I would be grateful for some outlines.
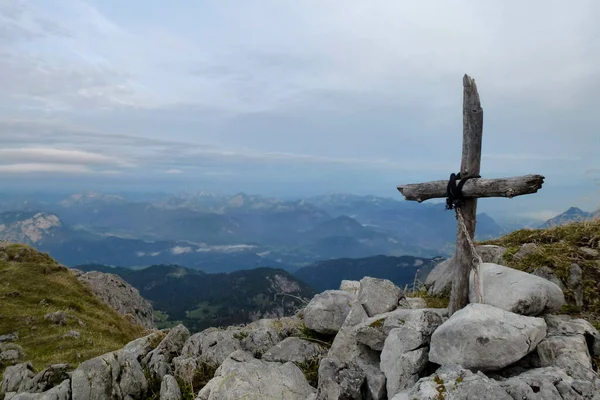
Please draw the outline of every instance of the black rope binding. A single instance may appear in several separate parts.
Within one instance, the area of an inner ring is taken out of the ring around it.
[[[460,208],[464,203],[465,198],[463,197],[462,190],[463,187],[466,182],[467,181],[472,178],[481,178],[480,175],[462,178],[461,179],[460,173],[456,174],[452,173],[449,180],[448,184],[447,189],[446,210],[450,210]],[[461,181],[457,185],[456,183],[457,179]]]

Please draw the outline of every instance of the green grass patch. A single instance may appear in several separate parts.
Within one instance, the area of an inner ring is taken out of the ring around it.
[[[51,364],[69,363],[75,366],[87,359],[121,348],[130,341],[143,335],[146,331],[141,327],[133,324],[95,297],[90,290],[76,279],[73,273],[50,257],[27,246],[15,244],[0,248],[0,334],[17,332],[19,337],[15,343],[23,347],[26,354],[24,360],[31,361],[36,369],[43,369]],[[68,315],[65,326],[60,326],[44,319],[45,314],[62,310]],[[79,339],[62,337],[71,330],[77,330],[81,335]],[[6,366],[0,366],[0,374]]]
[[[306,327],[303,322],[300,328],[300,333],[298,337],[305,340],[314,342],[325,346],[330,347],[333,342],[335,335],[325,335],[310,329]]]
[[[315,388],[319,387],[318,386],[318,372],[320,360],[319,358],[313,358],[301,363],[295,363],[301,369],[309,384]]]

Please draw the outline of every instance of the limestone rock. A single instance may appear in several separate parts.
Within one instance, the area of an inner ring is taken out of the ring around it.
[[[582,380],[591,381],[595,380],[595,375],[592,369],[592,364],[586,341],[583,335],[576,335],[572,336],[552,336],[545,339],[538,345],[537,350],[539,357],[541,367],[548,367],[553,366],[558,367],[566,371],[572,376]]]
[[[108,305],[122,315],[130,315],[136,323],[145,328],[150,329],[154,328],[153,311],[151,303],[140,296],[139,291],[131,286],[120,277],[114,274],[110,274],[94,271],[83,273],[77,270],[73,270],[78,280],[88,285],[96,297]]]
[[[572,291],[575,304],[579,307],[583,307],[584,303],[583,282],[583,272],[581,268],[578,264],[570,264],[569,275],[567,281],[568,288]]]
[[[166,336],[155,349],[149,352],[144,359],[142,363],[157,379],[162,379],[164,375],[173,373],[172,368],[170,364],[173,359],[180,354],[184,345],[190,336],[190,332],[182,325],[178,325],[170,330]]]
[[[47,391],[42,393],[29,393],[25,392],[16,394],[13,396],[7,396],[5,400],[71,400],[71,387],[69,379],[63,381],[58,385]]]
[[[484,263],[496,263],[494,264],[504,265],[503,255],[504,256],[507,250],[503,247],[494,245],[480,245],[475,248],[477,253],[478,253]]]
[[[538,315],[545,312],[552,312],[560,310],[565,303],[563,292],[558,286],[542,278],[514,269],[491,263],[483,263],[480,268],[484,298],[484,303],[515,313],[525,315]],[[474,272],[470,273],[470,283],[469,300],[475,302],[474,277]]]
[[[79,331],[75,330],[71,330],[63,335],[62,334],[62,338],[69,338],[76,339],[80,339],[81,335]]]
[[[210,364],[215,366],[219,366],[231,354],[237,350],[241,350],[241,341],[233,335],[240,335],[240,329],[231,329],[223,330],[215,328],[210,328],[193,335],[186,341],[181,353],[183,357],[197,357]]]
[[[527,257],[535,253],[539,248],[538,244],[532,243],[527,243],[522,245],[520,249],[513,255],[513,258],[517,260],[522,260]]]
[[[450,364],[456,364],[466,368],[471,368],[485,370],[499,370],[517,361],[535,349],[537,345],[546,335],[547,330],[545,321],[541,318],[521,316],[492,306],[481,304],[470,304],[455,313],[432,334],[429,357],[432,362],[443,365]]]
[[[262,319],[252,322],[246,326],[249,329],[265,329],[272,332],[276,332],[279,337],[284,338],[301,333],[301,329],[304,325],[303,318],[296,316],[291,316],[289,317],[284,317],[272,319]]]
[[[22,347],[16,344],[12,343],[0,343],[0,364],[5,364],[9,365],[17,363],[17,362],[25,357],[25,353]]]
[[[365,379],[364,396],[368,399],[385,399],[385,376],[379,368],[380,360],[379,352],[373,350],[367,346],[358,343],[354,327],[369,318],[361,303],[358,300],[352,303],[350,311],[340,331],[336,336],[328,353],[327,358],[322,360],[321,364],[327,361],[332,368],[319,369],[319,393],[323,392],[321,384],[333,385],[334,389],[328,387],[327,391],[335,390],[338,385],[342,389],[348,385],[352,386],[358,373]],[[331,379],[331,375],[324,375],[336,370],[345,371],[344,376],[351,381],[344,381],[328,383]],[[324,399],[320,394],[318,399]]]
[[[385,342],[381,356],[380,368],[386,377],[386,385],[388,397],[393,396],[401,390],[407,389],[413,386],[420,378],[419,374],[425,369],[428,361],[428,348],[419,346],[413,348],[413,344],[407,345],[405,335],[410,328],[396,328],[391,330]]]
[[[262,356],[262,360],[270,362],[288,362],[303,363],[309,360],[318,359],[322,358],[327,353],[327,349],[322,345],[295,337],[290,337],[285,339],[270,349]]]
[[[340,400],[344,399],[351,400],[363,400],[364,387],[366,384],[366,376],[361,370],[357,369],[354,365],[336,362],[330,359],[326,358],[321,361],[319,368],[319,387],[316,396],[316,400]]]
[[[360,288],[360,283],[359,281],[347,280],[342,280],[339,290],[344,291],[351,293],[357,296]]]
[[[54,385],[70,378],[68,373],[71,369],[71,365],[67,364],[55,364],[43,370],[35,375],[31,380],[27,379],[23,381],[17,391],[20,392],[41,393],[52,389]]]
[[[251,329],[246,328],[242,330],[239,337],[242,337],[241,342],[242,349],[249,352],[257,357],[261,357],[264,353],[281,341],[284,337],[273,327],[261,327],[263,328]]]
[[[160,395],[160,400],[182,400],[182,394],[179,386],[176,380],[173,376],[169,375],[165,375],[162,380],[161,384]]]
[[[18,392],[20,388],[29,386],[31,381],[35,375],[32,364],[29,362],[23,363],[7,367],[3,375],[3,378],[0,384],[0,395],[9,392]]]
[[[547,324],[548,330],[548,336],[557,336],[564,335],[568,336],[575,335],[583,335],[585,338],[592,357],[600,357],[600,334],[597,329],[592,326],[588,321],[578,318],[574,318],[568,315],[546,315],[544,318]]]
[[[499,382],[502,387],[515,399],[591,399],[595,400],[599,397],[594,397],[594,393],[598,393],[599,388],[595,389],[592,382],[586,382],[575,379],[567,374],[564,370],[554,367],[530,369],[520,374],[508,378]]]
[[[338,332],[345,320],[350,310],[351,303],[357,298],[352,294],[344,291],[334,290],[328,290],[315,296],[306,307],[304,311],[304,318],[306,327],[319,333],[333,335]]]
[[[564,291],[566,288],[565,284],[555,275],[553,270],[547,266],[543,266],[536,269],[532,272],[532,275],[538,276],[547,280],[557,285],[560,289]]]
[[[302,372],[297,366],[290,362],[283,364],[267,362],[253,358],[251,354],[242,350],[238,350],[229,356],[218,369],[214,378],[199,392],[197,400],[236,400],[244,398],[251,399],[277,399],[304,400],[316,390],[308,384]]]
[[[59,311],[55,312],[49,313],[44,316],[44,319],[49,321],[57,325],[63,326],[66,325],[67,321],[67,316],[65,312],[61,311]]]
[[[428,275],[424,285],[428,288],[429,295],[436,296],[449,295],[451,290],[454,271],[455,269],[453,256],[452,258],[445,260],[437,265],[435,267]]]
[[[164,333],[160,331],[156,331],[148,335],[134,340],[126,345],[121,351],[129,353],[134,356],[137,360],[141,362],[144,357],[157,346],[155,343],[160,343],[164,337]]]
[[[435,374],[431,376],[422,378],[411,388],[400,392],[395,395],[391,400],[435,400],[439,399],[458,400],[513,400],[513,397],[506,392],[499,383],[489,378],[481,372],[475,373],[456,365],[447,365],[437,370]]]
[[[148,382],[140,365],[135,357],[129,353],[121,353],[117,351],[100,356],[83,362],[71,375],[72,400],[102,400],[115,398],[120,399],[143,399],[148,389]]]
[[[12,333],[7,334],[3,335],[0,335],[0,343],[7,342],[13,342],[17,340],[18,340],[19,337],[18,332],[14,332]]]
[[[368,319],[356,326],[354,330],[356,339],[359,343],[364,344],[375,350],[382,351],[385,341],[392,329],[401,328],[405,328],[405,342],[414,348],[428,342],[432,333],[442,324],[442,319],[438,313],[429,309],[419,309],[415,310],[405,309],[399,309],[394,311],[376,316]]]
[[[402,291],[392,282],[386,279],[382,279],[369,277],[364,277],[360,282],[360,286],[358,295],[358,299],[361,303],[369,316],[373,316],[394,310],[398,307],[399,300],[404,297]]]

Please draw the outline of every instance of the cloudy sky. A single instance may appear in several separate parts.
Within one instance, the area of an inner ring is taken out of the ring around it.
[[[216,190],[274,195],[300,196],[329,192],[369,193],[394,197],[396,184],[445,178],[460,167],[462,116],[462,77],[466,72],[476,79],[485,112],[482,175],[494,177],[539,173],[546,177],[545,187],[536,195],[510,200],[481,200],[481,207],[544,217],[574,204],[590,211],[600,206],[600,24],[600,3],[593,1],[462,1],[304,0],[289,2],[274,0],[215,1],[113,0],[0,0],[0,180],[5,188],[85,190]]]

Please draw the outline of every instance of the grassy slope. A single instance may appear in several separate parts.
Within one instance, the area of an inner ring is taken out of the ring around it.
[[[64,267],[60,265],[49,256],[23,245],[10,245],[0,249],[0,335],[18,331],[19,339],[16,344],[22,346],[26,354],[25,360],[31,361],[37,369],[56,363],[71,363],[75,365],[85,360],[120,348],[130,341],[145,334],[143,328],[133,324],[101,302]],[[69,317],[66,326],[58,326],[44,319],[44,315],[56,311],[65,311]],[[70,330],[78,330],[81,335],[80,339],[60,338]],[[39,305],[43,298],[48,305]],[[79,319],[86,325],[80,325]],[[0,364],[0,372],[4,369]]]
[[[546,266],[552,269],[557,277],[566,282],[569,272],[569,268],[572,263],[578,264],[583,269],[584,303],[583,309],[576,308],[571,293],[567,289],[565,296],[568,303],[564,311],[569,313],[583,316],[592,322],[596,327],[600,329],[600,256],[591,256],[580,250],[582,247],[594,249],[600,252],[600,219],[578,222],[544,229],[525,229],[516,231],[498,239],[483,242],[480,244],[491,244],[506,247],[505,261],[507,266],[527,272],[531,272],[539,267]],[[534,253],[520,260],[516,260],[513,256],[524,243],[536,243],[539,247]]]

